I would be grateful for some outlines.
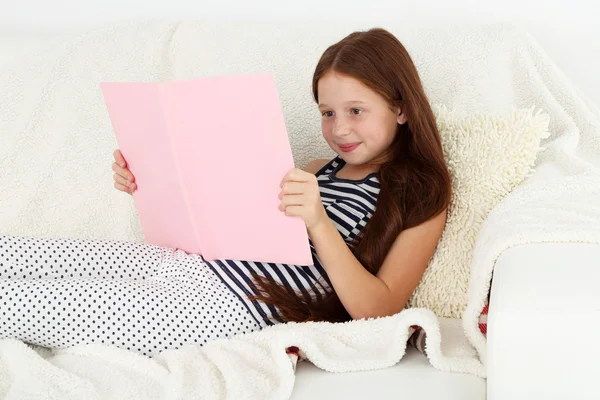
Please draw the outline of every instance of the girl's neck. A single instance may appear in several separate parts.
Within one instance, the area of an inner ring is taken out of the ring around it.
[[[366,164],[354,165],[347,164],[344,160],[340,158],[342,165],[335,174],[336,177],[340,179],[353,180],[362,180],[371,174],[377,172],[379,169],[380,165],[367,163]]]

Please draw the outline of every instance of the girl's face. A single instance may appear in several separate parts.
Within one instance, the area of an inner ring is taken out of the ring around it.
[[[347,164],[356,165],[382,162],[384,153],[393,142],[398,124],[406,123],[406,117],[397,106],[393,110],[382,96],[355,78],[330,70],[321,77],[318,82],[319,111],[322,115],[322,132],[323,136],[331,148],[344,159]]]

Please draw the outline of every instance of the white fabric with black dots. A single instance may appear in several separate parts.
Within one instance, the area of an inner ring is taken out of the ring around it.
[[[130,242],[0,236],[0,338],[14,338],[29,343],[52,348],[64,348],[79,344],[103,343],[134,351],[152,357],[167,349],[176,349],[188,344],[202,345],[211,340],[261,329],[242,301],[231,292],[198,255],[188,254],[180,250],[141,243]]]

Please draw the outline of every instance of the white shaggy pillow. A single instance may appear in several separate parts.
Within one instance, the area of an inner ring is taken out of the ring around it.
[[[482,224],[494,206],[532,174],[541,139],[548,137],[549,116],[540,110],[528,109],[516,109],[505,115],[482,114],[470,115],[448,110],[445,106],[434,105],[433,109],[441,136],[444,154],[452,177],[453,190],[451,203],[448,209],[447,223],[436,251],[420,283],[407,306],[429,308],[440,317],[461,318],[467,303],[467,294],[470,272],[470,264],[475,240]]]

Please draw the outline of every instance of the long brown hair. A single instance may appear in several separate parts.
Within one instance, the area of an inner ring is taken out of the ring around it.
[[[367,31],[354,32],[326,49],[316,67],[312,82],[313,99],[318,103],[318,81],[327,72],[331,70],[357,79],[385,98],[391,107],[400,107],[402,111],[407,113],[408,122],[397,126],[396,138],[389,149],[388,161],[382,164],[377,174],[381,186],[375,212],[356,239],[352,248],[353,254],[368,271],[376,275],[393,243],[401,231],[418,225],[439,214],[449,205],[451,196],[451,179],[443,154],[440,137],[434,116],[415,66],[406,49],[394,35],[382,28],[374,28]],[[313,321],[343,322],[352,319],[343,306],[334,290],[329,289],[325,295],[315,291],[308,296],[278,283],[271,279],[254,273],[254,282],[260,295],[248,297],[275,305],[285,320],[298,322]]]

